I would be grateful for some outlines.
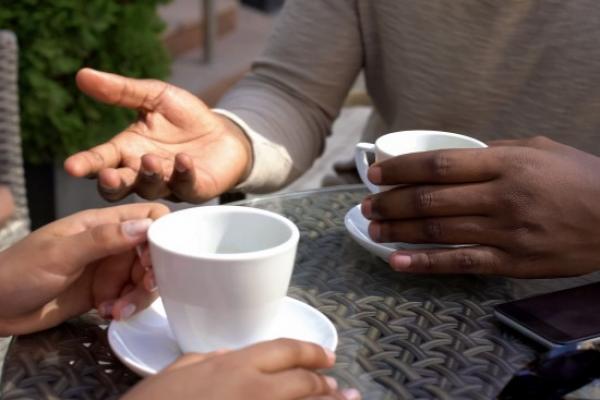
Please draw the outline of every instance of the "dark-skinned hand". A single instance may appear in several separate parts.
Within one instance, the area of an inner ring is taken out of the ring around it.
[[[363,215],[370,220],[369,235],[377,242],[442,243],[447,244],[478,244],[478,246],[428,250],[398,251],[390,255],[390,266],[399,271],[426,273],[476,273],[531,278],[581,275],[600,269],[600,158],[541,137],[531,139],[490,143],[490,148],[444,150],[403,155],[371,166],[368,177],[377,185],[404,185],[383,193],[368,196],[362,203]]]

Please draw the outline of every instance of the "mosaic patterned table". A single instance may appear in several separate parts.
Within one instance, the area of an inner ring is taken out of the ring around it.
[[[502,278],[470,276],[430,276],[403,274],[392,271],[384,262],[361,248],[347,234],[343,222],[344,214],[367,194],[361,186],[350,186],[316,191],[246,200],[237,204],[272,210],[292,219],[301,229],[301,240],[289,294],[319,309],[333,321],[339,333],[338,360],[331,373],[342,385],[360,388],[365,399],[489,399],[495,396],[516,370],[535,357],[541,349],[498,324],[491,314],[494,305],[524,295],[579,284],[581,280],[518,281]],[[6,400],[33,398],[103,399],[117,398],[139,379],[115,358],[107,343],[104,321],[91,314],[44,332],[14,339],[7,356],[1,388],[2,398]]]

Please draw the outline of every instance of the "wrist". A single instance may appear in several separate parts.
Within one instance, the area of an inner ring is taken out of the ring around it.
[[[237,179],[232,187],[234,187],[245,181],[251,173],[254,162],[254,154],[251,140],[247,132],[248,128],[242,120],[234,114],[225,110],[213,109],[213,111],[223,125],[225,134],[229,135],[234,140],[241,150],[243,157],[242,155],[241,165],[243,166]]]

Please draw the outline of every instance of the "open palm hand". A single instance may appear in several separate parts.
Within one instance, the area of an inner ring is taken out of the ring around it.
[[[197,97],[186,91],[161,81],[133,79],[83,68],[77,75],[77,84],[82,91],[100,101],[118,106],[139,110],[139,119],[107,142],[69,157],[65,162],[67,172],[76,177],[97,177],[100,194],[108,200],[117,200],[133,192],[147,199],[168,198],[193,202],[200,202],[214,197],[236,185],[243,177],[250,163],[251,155],[250,145],[243,133],[233,122],[213,112]]]

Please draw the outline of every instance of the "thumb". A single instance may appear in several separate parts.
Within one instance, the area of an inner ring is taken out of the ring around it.
[[[68,263],[83,266],[108,256],[125,252],[134,248],[145,241],[147,231],[153,220],[149,218],[125,221],[119,224],[109,224],[99,225],[67,238],[63,241],[65,261]]]
[[[106,103],[123,107],[137,109],[154,110],[158,105],[161,97],[169,86],[167,83],[157,80],[141,79],[137,79],[125,77],[115,74],[97,71],[89,68],[84,68],[79,70],[76,76],[76,81],[77,85],[81,91],[99,101]]]

